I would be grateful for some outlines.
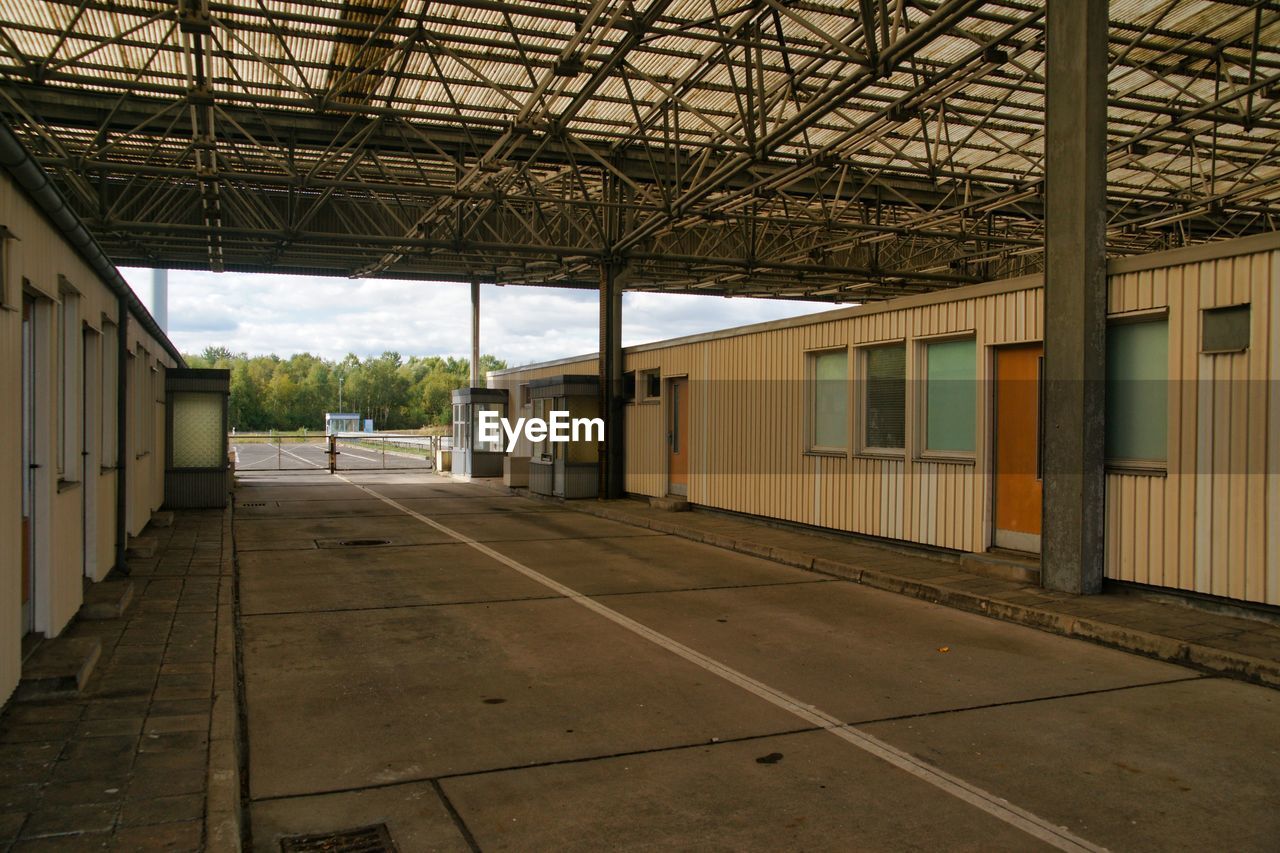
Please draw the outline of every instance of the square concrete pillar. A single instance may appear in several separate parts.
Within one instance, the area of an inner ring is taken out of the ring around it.
[[[1042,544],[1042,580],[1046,588],[1077,593],[1100,592],[1103,573],[1105,476],[1106,228],[1107,70],[1108,0],[1054,0],[1047,9],[1046,245],[1045,338],[1044,510]]]

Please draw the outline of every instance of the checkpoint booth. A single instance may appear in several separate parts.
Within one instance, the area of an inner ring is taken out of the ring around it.
[[[483,411],[495,411],[499,418],[506,418],[508,411],[508,393],[505,389],[462,388],[452,391],[453,439],[451,453],[451,473],[455,476],[464,478],[481,477],[502,477],[504,452],[501,427],[496,440],[482,441],[479,435],[479,413]]]
[[[174,369],[166,370],[165,384],[166,400],[166,453],[164,507],[171,509],[200,508],[224,508],[227,504],[230,475],[227,416],[231,371],[223,369]]]
[[[599,485],[599,443],[594,440],[583,440],[581,436],[578,441],[552,442],[548,438],[533,444],[529,465],[529,488],[531,492],[568,499],[597,497]],[[562,375],[529,381],[529,391],[533,417],[550,420],[552,411],[567,411],[570,418],[599,418],[599,381],[596,375]]]
[[[342,433],[361,432],[362,422],[359,412],[325,412],[325,434],[330,436]]]

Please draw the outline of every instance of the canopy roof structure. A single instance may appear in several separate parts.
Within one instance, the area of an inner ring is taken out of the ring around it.
[[[625,267],[628,289],[860,301],[1039,271],[1044,245],[1045,2],[956,0],[505,0],[309,0],[0,0],[0,111],[116,264],[128,265],[596,287],[602,263]],[[1111,0],[1110,9],[1108,252],[1132,254],[1280,228],[1280,6],[1245,0]]]

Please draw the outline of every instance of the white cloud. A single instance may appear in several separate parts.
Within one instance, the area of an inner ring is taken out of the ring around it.
[[[466,284],[380,280],[354,280],[299,276],[171,271],[169,275],[169,331],[176,345],[185,352],[198,352],[209,346],[224,346],[235,352],[290,354],[303,351],[337,359],[351,351],[363,357],[394,349],[404,355],[468,356],[470,351],[470,296]],[[595,292],[564,289],[484,285],[481,289],[481,349],[515,365],[593,352],[598,346],[598,300]],[[623,343],[630,345],[819,311],[832,306],[816,303],[628,292],[623,301]],[[122,273],[149,307],[151,303],[151,272],[144,269],[122,269]]]

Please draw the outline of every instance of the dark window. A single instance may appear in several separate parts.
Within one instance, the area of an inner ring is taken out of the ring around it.
[[[1250,322],[1251,318],[1250,305],[1246,304],[1204,309],[1202,313],[1202,352],[1209,353],[1241,352],[1248,349],[1250,341]]]
[[[623,374],[623,388],[622,395],[625,400],[634,400],[636,395],[636,375],[634,371],[630,371]]]
[[[644,394],[646,399],[657,399],[661,397],[661,377],[659,371],[648,371],[643,374],[644,386]]]
[[[864,446],[869,449],[903,449],[905,445],[905,344],[876,347],[866,350],[864,425]]]

